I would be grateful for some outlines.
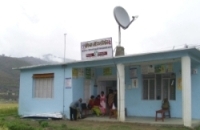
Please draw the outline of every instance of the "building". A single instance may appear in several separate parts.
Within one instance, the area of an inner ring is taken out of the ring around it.
[[[155,117],[155,111],[161,108],[161,103],[164,98],[168,98],[171,106],[171,117],[182,118],[185,126],[191,126],[191,119],[200,119],[200,115],[199,111],[200,107],[200,86],[199,88],[200,80],[200,76],[198,72],[200,68],[200,50],[194,47],[195,48],[188,48],[166,51],[139,54],[135,55],[121,56],[116,57],[84,61],[78,61],[67,63],[49,65],[31,66],[18,68],[14,68],[20,70],[20,83],[19,106],[19,115],[28,115],[42,113],[48,113],[61,112],[67,118],[69,118],[69,106],[71,102],[81,97],[86,103],[91,95],[96,95],[103,91],[107,93],[109,88],[117,89],[118,91],[119,116],[118,120],[123,121],[125,120],[125,112],[124,108],[126,108],[128,116],[134,116]]]

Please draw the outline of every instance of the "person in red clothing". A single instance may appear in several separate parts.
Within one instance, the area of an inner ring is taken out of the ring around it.
[[[100,106],[100,95],[99,95],[95,98],[94,102],[94,106]]]
[[[100,107],[100,95],[98,95],[95,99],[93,108],[92,109],[97,116],[99,116],[101,114]]]
[[[88,105],[88,109],[92,109],[94,105],[94,100],[95,102],[94,97],[93,95],[92,95],[89,101]]]

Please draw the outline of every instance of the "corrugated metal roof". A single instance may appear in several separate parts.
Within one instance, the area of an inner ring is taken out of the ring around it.
[[[167,53],[180,51],[191,50],[195,50],[200,52],[198,48],[194,47],[190,47],[192,48],[185,48],[170,50],[158,51],[150,52],[142,53],[127,55],[114,57],[106,58],[99,59],[89,60],[85,60],[75,61],[63,63],[51,64],[33,65],[35,66],[27,66],[16,68],[12,68],[15,69],[21,70],[24,69],[28,69],[37,68],[51,66],[68,65],[70,64],[81,63],[85,62],[98,61],[104,60],[115,59],[130,57],[141,56],[143,56],[151,54]]]

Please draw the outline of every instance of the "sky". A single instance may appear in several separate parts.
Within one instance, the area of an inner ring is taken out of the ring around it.
[[[64,57],[64,44],[66,43],[66,58],[81,60],[81,55],[80,44],[83,42],[108,37],[112,37],[113,50],[118,44],[118,25],[114,18],[113,11],[116,6],[122,6],[128,13],[130,17],[136,15],[140,16],[125,30],[121,29],[121,44],[125,49],[125,54],[135,54],[170,49],[174,49],[182,47],[186,44],[189,46],[200,46],[200,0],[0,0],[0,55],[3,54],[7,56],[18,57],[30,56],[37,57],[47,54],[52,54],[59,57]],[[66,32],[66,42],[64,40],[64,35]]]

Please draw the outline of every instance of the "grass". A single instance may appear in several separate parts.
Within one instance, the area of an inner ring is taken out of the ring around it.
[[[0,117],[3,116],[17,115],[17,109],[18,111],[17,107],[18,109],[18,104],[16,103],[1,103],[0,106]]]
[[[92,121],[80,120],[76,121],[62,120],[45,120],[27,119],[23,119],[18,117],[20,116],[17,116],[17,104],[13,104],[5,103],[4,104],[0,104],[0,115],[1,113],[0,120],[0,130],[189,130],[189,128],[178,126],[161,126],[142,124],[127,123],[111,122],[102,122]],[[194,129],[196,130],[200,130],[200,126]]]
[[[6,109],[18,107],[18,104],[13,102],[0,102],[0,109]]]

